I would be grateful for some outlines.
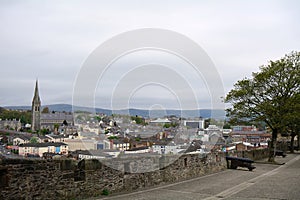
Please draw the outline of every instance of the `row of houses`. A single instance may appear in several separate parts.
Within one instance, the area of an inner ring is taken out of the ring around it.
[[[68,145],[64,143],[59,142],[55,143],[51,143],[47,142],[49,143],[30,143],[22,144],[18,146],[19,155],[27,157],[31,155],[42,157],[44,153],[52,153],[62,155],[67,155],[69,151],[68,150]]]
[[[20,119],[19,120],[15,119],[4,119],[6,120],[0,119],[0,129],[7,129],[11,130],[18,131],[22,128],[22,125]]]
[[[240,142],[244,142],[241,144],[249,144],[246,148],[251,148],[264,147],[266,143],[270,135],[264,131],[254,130],[247,128],[240,128],[229,131],[227,136],[231,141],[223,139],[222,130],[215,126],[211,125],[205,130],[198,128],[198,132],[193,129],[186,129],[193,132],[188,136],[187,132],[182,132],[182,134],[178,134],[175,138],[170,137],[172,133],[165,132],[161,132],[151,137],[143,138],[143,134],[139,134],[139,138],[135,136],[129,137],[121,135],[117,136],[106,134],[101,134],[80,132],[79,134],[66,136],[62,135],[48,135],[36,137],[36,143],[30,143],[32,139],[32,135],[15,135],[13,141],[13,145],[19,147],[19,155],[34,154],[42,155],[43,152],[63,154],[67,154],[68,151],[85,150],[91,151],[102,150],[114,150],[130,154],[137,153],[144,153],[173,154],[177,154],[184,151],[183,144],[187,144],[191,141],[196,140],[200,140],[203,144],[202,149],[209,149],[216,148],[212,146],[217,146],[221,149],[230,143],[234,146],[242,146],[240,145],[235,145]],[[249,139],[253,139],[255,135],[255,140],[248,141]],[[125,135],[131,135],[129,133]]]

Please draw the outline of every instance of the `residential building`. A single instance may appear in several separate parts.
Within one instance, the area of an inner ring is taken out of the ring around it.
[[[253,144],[257,143],[263,143],[268,142],[271,138],[271,134],[269,133],[265,130],[259,130],[254,126],[233,126],[232,128],[232,132],[229,134],[233,142],[248,142]]]
[[[100,159],[111,158],[112,156],[102,151],[96,150],[89,150],[91,151],[85,150],[80,150],[82,151],[77,151],[78,155],[78,159],[80,160],[85,159]]]
[[[204,119],[201,119],[197,120],[185,120],[183,121],[183,125],[190,128],[195,128],[204,129]]]
[[[160,143],[162,144],[153,144],[152,147],[152,151],[153,153],[164,154],[178,154],[179,150],[179,146],[178,146],[173,143],[166,144]],[[181,148],[180,150],[182,150]]]
[[[8,129],[18,131],[21,129],[22,125],[21,126],[21,121],[19,120],[14,119],[10,120],[6,120],[8,119],[4,120],[0,119],[0,129]]]
[[[122,139],[114,139],[112,140],[111,141],[111,148],[114,149],[121,151],[129,150],[130,148],[130,143],[126,141],[125,141]]]
[[[53,143],[60,142],[64,142],[67,138],[68,140],[69,136],[61,135],[47,134],[49,135],[45,135],[45,136],[48,140],[50,142],[55,142]]]
[[[63,124],[64,125],[61,125],[58,129],[58,133],[66,135],[70,135],[74,134],[78,132],[78,130],[77,126],[69,125],[67,125],[67,126]]]
[[[219,138],[223,138],[223,134],[222,136],[223,133],[221,129],[215,125],[209,125],[208,128],[207,127],[204,131],[206,135],[207,134],[209,137],[209,142],[216,143],[218,142]]]
[[[125,151],[124,153],[127,154],[132,154],[145,153],[149,153],[151,151],[149,147],[143,146],[141,147],[132,148],[130,149]]]
[[[64,143],[25,143],[27,144],[23,144],[19,145],[19,155],[24,156],[33,155],[37,155],[40,157],[42,157],[44,152],[45,154],[46,152],[50,153],[62,154],[63,155],[68,154],[68,145]]]
[[[166,118],[164,119],[158,118],[158,119],[150,121],[149,125],[150,124],[155,125],[161,125],[171,123],[171,121],[170,120]]]
[[[22,135],[15,135],[15,137],[13,139],[13,145],[15,146],[19,146],[21,144],[29,143],[32,136],[28,135],[24,135],[26,134]]]
[[[100,159],[113,158],[117,157],[120,153],[120,151],[114,150],[75,150],[77,151],[70,152],[70,155],[77,160],[88,159]]]
[[[252,144],[247,142],[237,142],[235,143],[236,147],[235,149],[238,151],[250,150],[255,148],[256,147]]]
[[[71,139],[69,138],[64,140],[64,143],[68,144],[69,148],[70,151],[81,150],[96,150],[98,142],[96,140],[90,139]]]

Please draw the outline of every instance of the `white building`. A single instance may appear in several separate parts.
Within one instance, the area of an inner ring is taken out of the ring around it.
[[[121,151],[125,151],[130,149],[130,143],[128,142],[126,142],[122,140],[111,140],[111,145],[112,149],[113,149]]]
[[[204,129],[204,119],[201,119],[197,120],[185,120],[183,121],[183,125],[190,128],[197,128]]]
[[[86,150],[82,151],[77,151],[78,155],[78,159],[80,160],[85,159],[98,159],[113,158],[118,156],[120,152],[120,151],[103,150]]]
[[[160,125],[161,124],[171,123],[171,121],[170,120],[166,118],[164,119],[158,118],[158,119],[150,121],[149,125],[150,124],[154,124],[152,125],[156,124],[154,125],[158,124]]]
[[[126,154],[134,154],[145,153],[149,153],[150,152],[150,148],[148,147],[140,147],[132,149],[131,149],[124,152]]]
[[[69,146],[69,150],[71,151],[80,150],[96,150],[98,142],[96,140],[88,139],[65,139],[64,143],[65,143]]]
[[[223,138],[223,134],[221,133],[223,133],[221,129],[215,125],[208,125],[210,126],[206,129],[205,130],[205,134],[209,135],[209,141],[215,143],[217,142],[219,138]]]
[[[68,145],[64,143],[27,143],[25,144],[21,144],[19,147],[19,155],[24,156],[33,155],[37,155],[41,157],[44,155],[42,154],[47,152],[49,153],[53,153],[65,155],[68,154]]]
[[[31,138],[31,136],[25,135],[18,135],[14,137],[13,140],[13,145],[16,146],[20,145],[21,144],[29,143]]]
[[[152,151],[153,153],[164,154],[178,154],[179,151],[183,149],[179,149],[178,146],[172,143],[170,144],[165,145],[161,144],[156,144],[152,145]]]

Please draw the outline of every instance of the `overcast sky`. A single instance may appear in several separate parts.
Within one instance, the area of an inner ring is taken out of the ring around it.
[[[42,1],[20,1],[0,0],[0,64],[1,68],[0,79],[0,106],[21,105],[31,105],[36,77],[38,79],[42,104],[72,103],[73,87],[77,76],[83,64],[90,54],[101,44],[114,36],[127,31],[143,28],[160,28],[174,31],[186,36],[200,45],[212,60],[222,80],[225,93],[232,89],[234,83],[240,79],[251,76],[251,72],[258,71],[260,65],[266,64],[270,60],[275,60],[294,50],[299,50],[300,44],[300,28],[299,24],[300,14],[300,3],[296,1],[216,1],[140,1]],[[135,91],[131,91],[129,107],[176,107],[175,94],[155,84],[142,87]],[[169,66],[173,65],[178,67],[183,65],[180,61],[176,62],[177,58],[171,57],[163,53],[151,52],[143,55],[136,53],[123,58],[110,69],[112,73],[122,66],[136,66],[138,60],[138,65],[150,63],[149,57],[153,58],[155,63],[161,58]],[[107,85],[96,86],[96,103],[97,107],[110,107],[111,88],[115,86],[116,82],[126,84],[118,79],[120,75],[103,77]],[[209,91],[205,88],[204,80],[193,81],[192,75],[185,76],[192,84],[200,86],[192,86],[199,102],[200,108],[210,107]]]

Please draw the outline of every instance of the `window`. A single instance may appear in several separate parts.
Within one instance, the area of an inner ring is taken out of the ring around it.
[[[187,158],[184,158],[184,165],[186,168],[188,164],[187,160],[188,162]]]

